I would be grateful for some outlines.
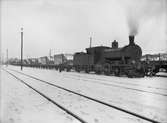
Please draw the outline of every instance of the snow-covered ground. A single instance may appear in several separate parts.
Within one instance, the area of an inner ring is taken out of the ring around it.
[[[139,114],[149,118],[157,120],[161,122],[167,123],[167,78],[157,77],[134,78],[132,79],[125,77],[119,77],[99,75],[82,73],[70,72],[62,72],[60,73],[54,70],[39,69],[31,68],[23,68],[23,72],[49,82],[72,90],[86,95],[103,101],[108,103],[125,109]],[[102,122],[104,123],[117,122],[115,123],[143,122],[131,116],[111,108],[106,107],[88,100],[69,93],[65,92],[54,87],[49,86],[38,81],[29,78],[12,71],[11,72],[15,74],[42,92],[43,92],[64,106],[65,106],[89,122],[93,122],[97,123]],[[35,108],[31,111],[37,110],[33,105],[33,103],[37,103],[41,104],[43,100],[47,102],[46,100],[41,97],[37,94],[34,96],[29,96],[29,94],[26,94],[29,89],[22,89],[24,84],[20,84],[14,80],[16,84],[10,84],[9,82],[12,77],[3,72],[2,77],[3,86],[2,95],[5,95],[5,91],[8,87],[8,91],[12,94],[7,97],[17,97],[17,94],[12,95],[13,93],[11,88],[15,88],[18,94],[23,93],[21,101],[15,102],[17,106],[22,105],[24,108],[27,105],[24,100],[28,98],[31,108],[27,107],[25,111]],[[56,122],[74,122],[74,120],[69,120],[69,118],[61,115],[60,111],[58,111],[57,115],[60,115],[60,121]],[[51,116],[50,114],[53,110],[57,106],[52,106],[55,107],[47,110],[50,113],[47,113],[46,117],[52,118],[53,114]],[[20,67],[10,66],[6,69],[12,69],[20,71]],[[27,115],[21,112],[21,115],[16,115],[16,117],[20,117],[22,120]],[[13,101],[9,98],[2,98],[2,101],[6,99],[9,103]],[[8,114],[12,116],[16,113],[12,112]],[[9,108],[6,102],[4,108]],[[48,104],[49,108],[54,104]],[[41,117],[39,112],[37,118]],[[7,90],[6,95],[8,95]],[[40,110],[41,112],[45,110]],[[32,117],[27,117],[30,119]]]
[[[32,90],[26,86],[25,86],[17,80],[7,73],[3,71],[1,71],[1,95],[0,93],[1,99],[1,105],[0,110],[1,116],[0,123],[79,123],[76,119],[67,114],[63,111],[48,101]]]

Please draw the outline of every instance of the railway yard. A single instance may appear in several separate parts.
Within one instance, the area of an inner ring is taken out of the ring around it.
[[[85,0],[0,0],[2,24],[1,22],[0,61],[0,123],[167,123],[167,27],[167,0]]]
[[[71,72],[61,72],[54,70],[25,67],[24,66],[23,71],[20,71],[20,67],[14,66],[9,65],[8,67],[2,65],[1,74],[1,79],[2,81],[1,86],[2,90],[1,101],[2,108],[1,113],[2,123],[38,123],[36,122],[45,123],[113,123],[167,123],[167,84],[166,82],[167,78],[159,76],[155,77],[133,78],[110,76],[83,73]]]

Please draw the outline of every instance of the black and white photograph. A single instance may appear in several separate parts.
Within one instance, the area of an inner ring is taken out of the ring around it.
[[[0,0],[0,123],[167,123],[167,0]]]

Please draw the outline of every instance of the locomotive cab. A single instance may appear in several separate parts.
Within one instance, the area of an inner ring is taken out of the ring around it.
[[[95,64],[104,62],[103,55],[104,50],[106,49],[110,49],[110,47],[102,46],[96,46],[98,47],[94,47],[86,48],[87,54],[91,55],[95,58],[94,59],[93,63]]]

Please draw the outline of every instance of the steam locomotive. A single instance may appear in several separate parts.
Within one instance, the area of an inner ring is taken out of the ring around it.
[[[136,44],[135,45],[134,38],[136,38],[132,35],[130,36],[129,37],[129,44],[121,48],[118,47],[118,43],[116,40],[113,42],[112,43],[112,47],[101,46],[86,48],[86,53],[82,52],[78,52],[74,54],[73,65],[74,69],[79,72],[80,71],[84,71],[88,73],[88,72],[93,71],[97,73],[98,74],[103,73],[107,75],[113,74],[114,75],[118,76],[122,75],[126,75],[129,77],[143,77],[145,74],[144,66],[143,65],[140,60],[140,59],[142,55],[142,51],[141,47]]]

